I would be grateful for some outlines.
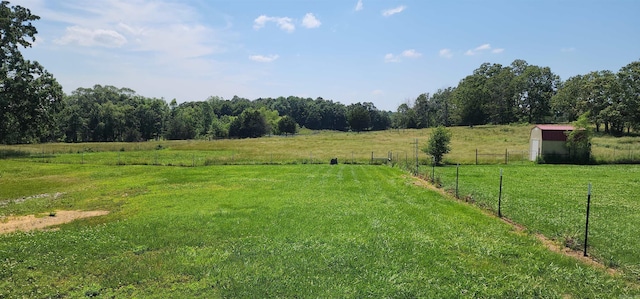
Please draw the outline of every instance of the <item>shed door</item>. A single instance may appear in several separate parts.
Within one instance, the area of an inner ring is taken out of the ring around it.
[[[530,155],[530,159],[531,161],[535,161],[539,153],[538,154],[539,144],[539,140],[537,139],[532,139],[531,142]]]

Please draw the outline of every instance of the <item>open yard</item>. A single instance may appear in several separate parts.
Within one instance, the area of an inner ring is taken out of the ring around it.
[[[72,165],[3,161],[0,165],[0,189],[1,213],[19,215],[45,213],[42,217],[56,217],[54,210],[108,210],[109,214],[58,225],[55,230],[20,232],[0,235],[0,297],[79,297],[83,296],[152,297],[534,297],[561,297],[570,298],[630,296],[640,295],[637,283],[627,278],[550,251],[534,236],[521,232],[475,207],[449,200],[425,188],[398,168],[360,165],[313,165],[181,167]]]

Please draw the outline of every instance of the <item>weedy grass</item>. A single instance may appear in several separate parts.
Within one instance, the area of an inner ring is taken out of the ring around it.
[[[636,280],[640,278],[640,240],[637,236],[637,229],[640,225],[640,206],[637,190],[640,190],[640,165],[626,165],[576,166],[566,165],[482,165],[478,166],[459,166],[458,195],[496,212],[498,208],[500,170],[503,169],[503,183],[501,209],[503,215],[525,226],[532,231],[541,233],[577,250],[584,249],[584,238],[588,185],[592,183],[592,188],[588,244],[588,253],[609,267],[622,269]],[[440,178],[446,189],[455,192],[456,166],[436,168],[436,177]]]
[[[360,165],[261,165],[194,167],[71,165],[3,161],[0,165],[3,174],[0,201],[33,194],[27,186],[43,184],[37,192],[64,192],[66,200],[34,205],[28,209],[19,206],[26,203],[10,203],[0,209],[19,214],[49,211],[60,208],[99,208],[113,211],[109,215],[60,225],[58,230],[0,235],[0,297],[237,297],[245,298],[268,297],[506,297],[561,297],[574,298],[630,296],[640,295],[637,285],[619,277],[548,250],[533,236],[515,232],[511,226],[484,214],[480,209],[445,199],[437,193],[418,186],[413,178],[397,168]],[[33,198],[33,202],[52,201],[45,198]],[[32,180],[28,185],[20,180],[28,177]]]

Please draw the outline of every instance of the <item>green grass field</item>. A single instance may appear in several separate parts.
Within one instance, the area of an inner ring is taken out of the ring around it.
[[[463,198],[472,195],[475,202],[497,212],[499,191],[500,169],[503,169],[503,197],[501,209],[504,216],[524,225],[532,231],[537,232],[558,240],[570,247],[581,250],[584,245],[584,237],[588,184],[592,184],[590,219],[589,244],[588,252],[607,266],[621,268],[635,279],[640,279],[640,240],[637,236],[637,229],[640,225],[640,201],[637,190],[640,190],[640,166],[628,165],[576,166],[564,165],[484,165],[480,166],[461,166],[459,172],[459,196]],[[436,168],[436,177],[440,177],[445,188],[455,194],[456,167]]]
[[[8,203],[0,208],[3,214],[26,214],[63,209],[108,209],[112,214],[61,225],[59,230],[0,235],[0,297],[203,297],[207,298],[226,297],[254,298],[271,297],[423,297],[427,298],[528,297],[582,298],[640,296],[637,283],[550,251],[533,236],[514,231],[512,227],[472,206],[445,199],[437,193],[418,186],[412,178],[398,168],[360,165],[315,165],[179,167],[74,165],[3,161],[0,165],[0,201],[43,193],[64,192],[60,199],[36,198],[20,203]]]
[[[302,134],[287,137],[275,136],[256,139],[167,141],[156,141],[136,143],[89,143],[67,144],[63,143],[9,146],[0,145],[0,158],[17,158],[40,162],[56,163],[118,165],[166,165],[189,166],[240,164],[327,164],[331,158],[337,157],[341,163],[370,164],[372,152],[375,158],[383,159],[391,156],[398,163],[415,164],[415,142],[417,138],[420,148],[425,147],[432,129],[413,130],[409,129],[356,133],[305,130]],[[473,127],[450,127],[452,134],[451,152],[445,156],[445,162],[452,164],[475,164],[477,150],[479,164],[499,164],[505,162],[505,152],[508,152],[509,163],[528,163],[529,136],[532,125],[492,126],[488,125]],[[612,137],[603,135],[595,137],[593,141],[593,153],[597,161],[603,163],[640,161],[640,137]],[[424,163],[429,163],[429,158],[420,151],[420,160]]]

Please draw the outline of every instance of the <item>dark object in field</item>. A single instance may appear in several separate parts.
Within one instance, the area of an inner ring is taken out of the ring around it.
[[[336,158],[332,158],[330,162],[330,165],[337,165],[338,163],[338,159]]]

